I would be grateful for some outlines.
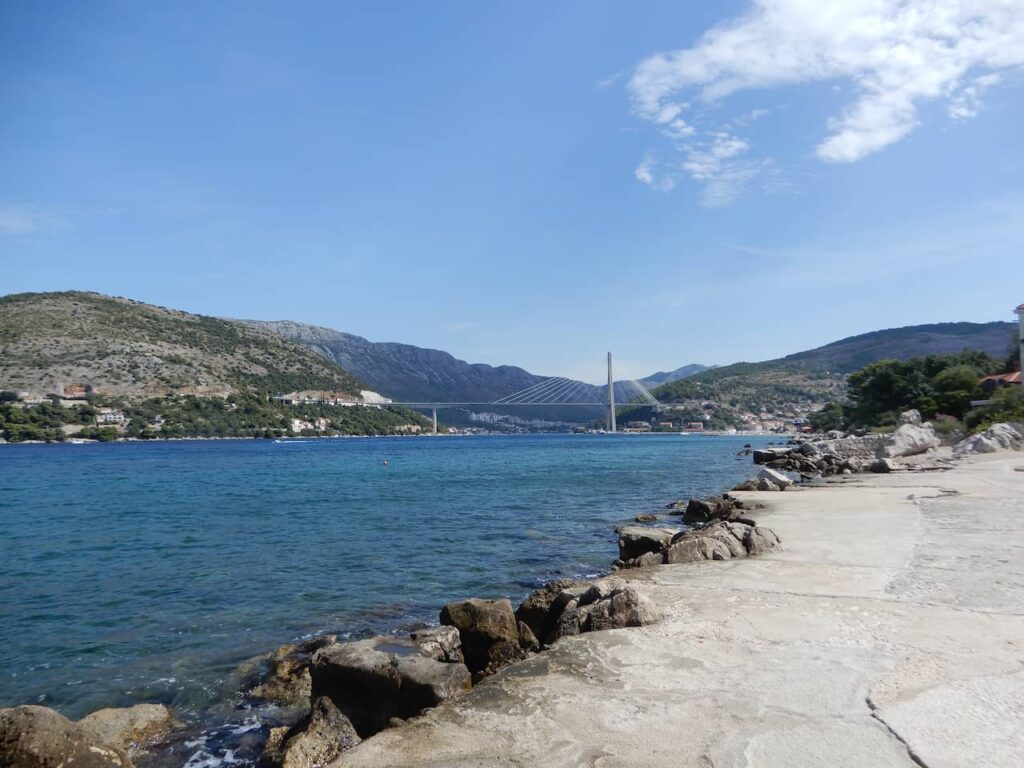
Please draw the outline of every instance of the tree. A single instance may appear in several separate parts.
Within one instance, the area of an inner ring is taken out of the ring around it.
[[[833,430],[843,430],[845,426],[844,410],[841,404],[834,402],[829,402],[819,411],[810,414],[810,423],[813,430],[817,432],[825,432]]]

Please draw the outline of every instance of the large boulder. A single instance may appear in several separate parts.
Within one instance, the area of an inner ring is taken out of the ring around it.
[[[794,450],[790,447],[764,447],[766,448],[754,449],[752,453],[753,464],[764,465],[785,457]]]
[[[460,636],[457,628],[450,626],[442,626],[414,631],[409,635],[421,654],[438,661],[453,663],[464,663]]]
[[[878,458],[870,464],[868,468],[871,473],[890,473],[899,470],[901,467],[893,458]]]
[[[691,499],[688,504],[683,514],[683,522],[690,525],[705,523],[715,520],[729,518],[736,505],[732,500],[717,496],[701,499]]]
[[[470,599],[452,602],[444,606],[440,614],[440,624],[456,627],[459,633],[466,664],[473,673],[478,675],[496,669],[503,659],[513,660],[515,654],[511,648],[519,649],[519,634],[517,621],[509,599]]]
[[[793,480],[781,472],[769,468],[765,468],[760,471],[757,477],[759,484],[759,489],[761,491],[760,484],[762,481],[772,485],[781,490],[793,485]]]
[[[1024,444],[1024,436],[1015,428],[1009,424],[1003,423],[997,423],[980,433],[973,435],[958,443],[954,448],[954,455],[960,456],[1018,449]]]
[[[350,720],[325,695],[314,700],[309,716],[294,727],[272,735],[259,762],[259,766],[278,766],[282,768],[318,768],[334,761],[345,751],[359,744],[361,740]]]
[[[930,423],[918,424],[907,422],[901,424],[892,434],[888,443],[882,447],[879,458],[896,458],[917,455],[938,447],[940,443],[939,439]]]
[[[654,558],[666,564],[692,563],[713,560],[724,560],[766,553],[780,545],[779,537],[770,529],[758,526],[747,520],[731,520],[717,522],[702,528],[679,532],[661,552],[648,554],[621,563],[621,567],[641,567],[654,564]],[[651,562],[643,559],[651,557]]]
[[[79,725],[91,732],[101,742],[118,747],[130,753],[144,751],[146,747],[182,725],[170,709],[160,704],[141,704],[127,708],[108,708],[99,710],[79,720]]]
[[[471,673],[464,664],[442,662],[422,654],[419,646],[410,639],[383,636],[349,643],[336,643],[315,652],[310,670],[313,699],[326,695],[352,723],[361,737],[366,737],[384,729],[392,718],[410,718],[471,687]]]
[[[679,532],[679,528],[670,528],[635,525],[628,525],[618,529],[618,537],[619,559],[624,561],[632,559],[649,552],[661,551],[668,542]]]
[[[90,730],[69,720],[54,710],[39,706],[25,705],[0,710],[0,765],[4,768],[132,768],[132,763],[123,749],[104,743]]]
[[[531,593],[519,606],[514,613],[517,622],[524,624],[537,640],[543,641],[548,635],[552,627],[553,622],[557,620],[557,615],[553,616],[553,605],[561,592],[570,588],[583,586],[583,582],[571,579],[560,579],[548,583]],[[521,645],[524,639],[529,642],[520,630]],[[564,608],[564,604],[558,610],[559,614]]]
[[[597,581],[581,594],[569,602],[555,625],[549,641],[553,642],[563,637],[594,631],[651,624],[660,619],[660,613],[652,600],[635,586],[621,579],[610,578]]]
[[[743,532],[743,539],[742,544],[748,555],[760,555],[771,551],[777,548],[781,542],[777,534],[769,528],[758,526],[746,526]]]

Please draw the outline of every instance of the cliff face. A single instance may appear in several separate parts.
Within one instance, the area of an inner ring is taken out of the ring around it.
[[[269,331],[238,322],[187,313],[125,299],[84,292],[13,294],[0,298],[0,389],[60,394],[67,385],[90,385],[96,392],[133,398],[173,393],[226,394],[242,389],[270,393],[304,389],[327,390],[357,394],[363,386],[352,375],[304,347]]]

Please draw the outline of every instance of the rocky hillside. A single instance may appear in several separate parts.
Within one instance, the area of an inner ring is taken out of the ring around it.
[[[538,383],[545,378],[513,366],[494,366],[467,363],[446,352],[397,343],[375,343],[361,337],[327,328],[290,321],[245,321],[253,327],[273,332],[316,351],[365,382],[373,389],[400,401],[458,401],[489,402]]]
[[[709,367],[701,364],[689,364],[667,372],[661,370],[638,381],[648,389],[652,389],[661,385],[676,381],[685,379],[703,372],[710,369]]]
[[[661,402],[690,405],[693,412],[711,409],[727,421],[742,412],[756,412],[762,408],[772,411],[797,403],[819,403],[841,397],[845,390],[845,375],[874,362],[885,359],[906,359],[936,354],[949,354],[967,349],[983,351],[998,357],[1005,356],[1010,348],[1015,324],[1007,322],[975,323],[962,322],[912,326],[877,331],[843,339],[821,347],[772,360],[755,363],[738,363],[708,370],[686,379],[668,383],[652,392]]]
[[[0,390],[26,391],[37,394],[60,393],[65,385],[89,384],[99,393],[132,398],[176,393],[226,394],[243,389],[269,393],[304,389],[327,390],[357,394],[362,387],[359,381],[342,368],[268,330],[236,322],[177,311],[125,299],[84,292],[13,294],[0,298]]]

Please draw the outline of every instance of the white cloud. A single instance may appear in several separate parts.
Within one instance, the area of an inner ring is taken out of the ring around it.
[[[636,179],[642,183],[658,191],[668,191],[675,187],[675,180],[669,175],[664,174],[657,170],[656,163],[652,155],[648,154],[640,164],[635,168],[634,173]]]
[[[0,235],[16,236],[29,235],[61,226],[64,222],[64,217],[56,213],[32,206],[12,204],[0,204]]]
[[[709,29],[692,48],[653,55],[639,63],[628,85],[636,113],[665,131],[665,126],[683,120],[691,101],[719,102],[739,91],[839,80],[853,85],[854,100],[825,124],[826,134],[816,146],[817,157],[826,162],[855,162],[900,140],[920,125],[919,107],[927,101],[944,100],[950,117],[964,120],[979,113],[981,92],[999,81],[999,72],[1024,66],[1024,2],[1017,0],[870,0],[755,0],[749,13]],[[737,127],[745,124],[741,117],[726,125]],[[722,130],[712,126],[700,128],[702,132]],[[693,119],[684,123],[694,132]],[[691,147],[680,147],[687,157]]]

